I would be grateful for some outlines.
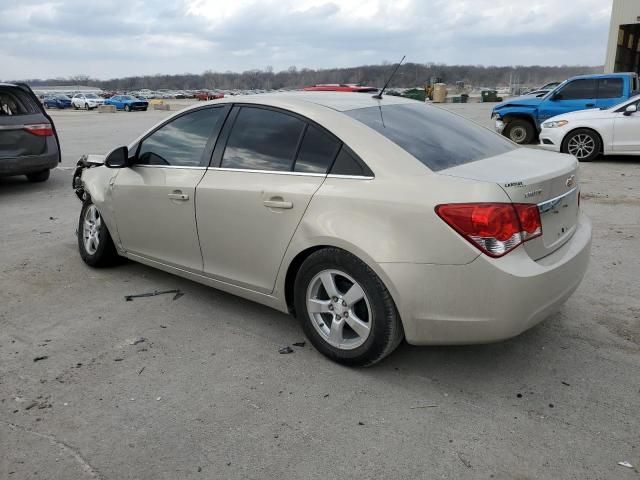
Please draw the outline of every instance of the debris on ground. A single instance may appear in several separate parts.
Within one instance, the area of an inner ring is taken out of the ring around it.
[[[138,337],[134,339],[129,341],[129,344],[134,346],[140,344],[140,343],[144,343],[147,339],[143,337]]]
[[[409,408],[412,409],[418,409],[431,408],[435,408],[439,406],[437,405],[418,405],[420,406],[414,406]]]
[[[280,348],[279,351],[280,354],[287,354],[294,353],[294,351],[290,346],[287,346]]]
[[[48,359],[50,357],[46,356],[38,356],[33,359],[34,362],[36,362]]]
[[[632,464],[630,462],[626,461],[620,461],[622,462],[618,462],[618,465],[628,468],[634,468]]]
[[[38,405],[38,402],[36,401],[31,401],[26,407],[25,405],[25,410],[30,410]]]
[[[144,371],[146,367],[144,366],[139,370],[138,375],[139,375]]]
[[[166,294],[175,294],[172,300],[176,300],[185,294],[179,289],[172,289],[170,290],[166,290],[162,291],[154,290],[153,292],[149,292],[138,294],[125,295],[125,301],[131,301],[135,298],[139,298],[156,296]]]
[[[115,358],[114,361],[116,362],[120,362],[124,360],[123,358]]]
[[[458,457],[463,464],[468,468],[472,468],[472,465],[470,461],[464,457],[459,453],[457,453]]]
[[[366,424],[365,423],[361,421],[360,422],[359,420],[358,425],[362,426]]]
[[[564,381],[561,382],[561,383],[566,386],[570,386],[570,384]]]
[[[50,215],[49,220],[57,220],[58,217],[55,217],[51,216]]]
[[[300,347],[302,348],[303,347],[307,344],[306,343],[305,341],[300,341],[302,342],[297,342],[293,343],[293,346]]]

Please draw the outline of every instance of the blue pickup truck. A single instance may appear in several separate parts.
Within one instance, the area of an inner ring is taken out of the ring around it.
[[[540,130],[540,125],[546,120],[551,117],[569,112],[594,108],[607,108],[623,101],[638,93],[639,88],[637,73],[616,73],[614,74],[590,75],[573,77],[563,82],[554,89],[542,97],[528,96],[516,97],[496,105],[492,112],[492,117],[496,122],[495,129],[518,144],[528,144],[535,141]]]

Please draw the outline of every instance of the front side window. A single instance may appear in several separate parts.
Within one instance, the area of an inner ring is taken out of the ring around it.
[[[592,99],[597,98],[597,80],[593,79],[582,79],[580,80],[575,80],[570,82],[557,93],[556,98],[559,100],[569,100]]]
[[[224,117],[225,108],[208,108],[195,111],[181,116],[158,129],[142,141],[138,153],[136,164],[145,165],[195,167],[208,165],[208,158],[203,158],[204,150],[211,135],[218,132]]]
[[[404,104],[386,105],[351,110],[344,113],[366,125],[401,147],[433,171],[437,171],[508,152],[518,147],[503,137],[459,116],[438,108],[417,102],[413,104]]]
[[[607,79],[600,79],[598,82],[598,98],[602,99],[615,98],[619,98],[623,96],[623,80],[620,78],[611,78]]]
[[[221,167],[226,168],[274,171],[291,171],[298,145],[305,123],[301,120],[293,116],[267,109],[250,107],[242,107],[239,112],[229,136],[222,160]]]

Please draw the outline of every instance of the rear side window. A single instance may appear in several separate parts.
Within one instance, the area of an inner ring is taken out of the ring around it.
[[[30,115],[41,112],[40,108],[34,101],[29,94],[16,87],[0,87],[0,116]]]
[[[598,82],[598,98],[602,99],[613,98],[619,98],[623,96],[623,78],[609,78],[607,79],[600,79]]]
[[[221,167],[226,168],[274,171],[292,171],[294,159],[305,124],[302,120],[286,114],[266,109],[250,107],[241,107],[228,139],[222,160]]]
[[[333,175],[340,175],[373,177],[373,173],[362,162],[358,161],[355,155],[347,146],[343,145],[330,172]]]
[[[560,100],[569,100],[592,99],[597,98],[597,79],[582,79],[580,80],[574,80],[570,82],[557,93],[556,98]]]
[[[329,167],[335,158],[341,143],[313,125],[309,125],[305,133],[294,167],[294,172],[311,173],[318,173],[322,174],[326,173]]]
[[[511,151],[518,147],[503,137],[461,117],[441,109],[416,102],[415,104],[392,105],[351,110],[344,113],[373,129],[401,147],[433,171],[437,171]]]
[[[219,131],[226,110],[222,108],[208,108],[195,111],[181,116],[161,127],[142,141],[138,154],[137,164],[145,165],[193,167],[207,165],[209,158],[203,158],[204,150],[211,135]]]

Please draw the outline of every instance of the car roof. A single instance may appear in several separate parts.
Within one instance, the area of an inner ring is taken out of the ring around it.
[[[355,92],[309,91],[298,91],[294,92],[287,92],[234,96],[212,101],[211,103],[244,103],[259,104],[290,109],[298,107],[322,106],[340,112],[363,108],[403,104],[417,104],[416,100],[390,95],[383,95],[381,100],[374,98],[371,94]]]
[[[592,79],[607,78],[623,76],[628,76],[637,75],[633,72],[616,72],[618,73],[598,74],[592,74],[582,75],[571,77],[571,79]]]

